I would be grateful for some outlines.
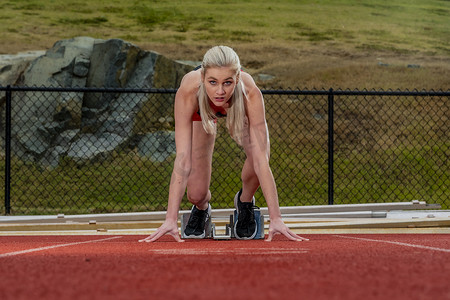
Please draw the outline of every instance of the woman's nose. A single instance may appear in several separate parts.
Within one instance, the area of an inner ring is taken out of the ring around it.
[[[224,86],[219,85],[221,86],[218,87],[217,94],[222,95],[226,92],[225,91],[223,87]]]

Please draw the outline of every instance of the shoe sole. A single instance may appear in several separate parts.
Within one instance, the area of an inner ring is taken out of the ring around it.
[[[257,233],[258,229],[257,223],[255,219],[255,230],[253,234],[249,237],[239,237],[236,231],[236,229],[238,222],[238,218],[236,218],[236,222],[233,227],[234,235],[237,238],[235,239],[243,240],[247,240],[254,239]],[[239,191],[235,196],[234,200],[234,204],[237,212],[237,216],[239,215],[238,202],[238,197]],[[253,205],[255,205],[255,199],[253,196],[252,201]]]
[[[204,239],[205,237],[205,233],[201,234],[203,235],[184,235],[184,238],[187,239]]]

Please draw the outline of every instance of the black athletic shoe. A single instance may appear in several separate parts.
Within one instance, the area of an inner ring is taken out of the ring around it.
[[[257,230],[257,224],[255,218],[254,212],[254,208],[258,208],[255,205],[255,200],[254,196],[251,202],[241,202],[240,198],[242,190],[235,195],[234,202],[237,212],[237,220],[234,227],[234,234],[237,239],[252,239],[256,236]]]
[[[191,211],[191,214],[185,229],[184,233],[187,238],[194,238],[201,239],[205,238],[205,225],[210,218],[211,214],[211,207],[208,203],[208,208],[204,210],[200,210],[194,205]]]

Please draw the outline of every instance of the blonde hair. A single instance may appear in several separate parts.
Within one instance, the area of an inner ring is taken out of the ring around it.
[[[227,67],[236,72],[237,78],[237,83],[234,92],[229,101],[230,106],[227,113],[226,125],[231,136],[241,146],[244,133],[244,122],[246,117],[244,99],[248,99],[245,93],[245,88],[241,76],[241,69],[240,60],[237,54],[232,48],[225,46],[215,46],[205,53],[201,66],[202,78],[204,78],[207,69],[215,67]],[[202,79],[198,94],[200,115],[202,120],[203,127],[208,134],[214,134],[216,131],[216,126],[214,120],[216,117],[214,112],[209,103],[209,101],[204,84]]]

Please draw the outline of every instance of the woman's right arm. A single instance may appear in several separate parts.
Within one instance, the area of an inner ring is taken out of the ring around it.
[[[191,170],[192,138],[192,116],[198,109],[197,99],[198,77],[194,71],[186,75],[183,79],[175,97],[175,105],[174,109],[175,121],[175,132],[176,154],[170,183],[168,205],[165,222],[159,227],[155,233],[140,241],[151,242],[155,241],[165,234],[168,234],[174,237],[176,241],[184,241],[179,237],[178,226],[178,213],[181,202],[186,190],[188,178]]]
[[[188,179],[191,169],[192,143],[192,116],[198,108],[197,101],[196,90],[192,88],[191,79],[188,74],[187,78],[184,78],[177,92],[175,99],[175,106],[174,110],[175,118],[175,132],[176,154],[170,184],[168,206],[166,216],[166,220],[169,220],[177,222],[178,218],[178,212],[181,201],[185,193]]]

